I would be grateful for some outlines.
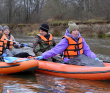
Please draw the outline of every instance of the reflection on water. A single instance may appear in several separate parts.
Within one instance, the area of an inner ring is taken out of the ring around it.
[[[2,91],[6,89],[10,89],[13,93],[110,93],[110,81],[97,81],[85,80],[81,80],[66,78],[53,76],[42,74],[36,73],[37,72],[33,73],[29,73],[25,75],[25,74],[7,75],[1,75],[0,78],[0,93],[2,93]],[[109,53],[110,49],[109,51],[110,45],[109,38],[102,39],[90,38],[85,38],[86,41],[90,47],[92,51],[96,53],[98,58],[102,59],[103,60],[110,60]],[[34,36],[25,36],[19,35],[15,38],[18,42],[22,43],[26,43],[30,45],[32,45],[33,39],[34,41]],[[56,38],[54,39],[58,42],[57,43],[59,42],[61,38],[54,37]],[[32,51],[31,48],[25,49],[28,50]],[[21,49],[24,51],[25,47],[24,49]]]
[[[27,86],[32,83],[37,81],[36,80],[36,79],[34,74],[29,73],[29,74],[24,75],[22,74],[16,75],[18,74],[14,75],[1,75],[0,78],[0,84],[2,84],[2,86],[0,88],[1,91],[3,90],[9,89],[10,90],[14,93],[28,93],[26,92],[30,91],[30,93],[36,93],[30,88],[32,87],[28,88]],[[1,92],[0,92],[1,93],[3,92]]]
[[[66,78],[52,76],[43,74],[35,73],[31,74],[30,72],[30,74],[22,75],[23,74],[15,75],[4,75],[0,76],[0,93],[2,93],[3,90],[9,89],[14,93],[109,93],[110,89],[110,81],[97,81],[85,80],[81,80]]]
[[[45,88],[43,91],[44,91],[46,90],[50,92],[48,93],[87,93],[92,92],[97,93],[95,92],[100,93],[100,92],[103,93],[101,92],[108,93],[109,93],[110,89],[109,90],[110,84],[109,86],[110,81],[95,81],[85,80],[81,80],[66,78],[62,78],[53,76],[38,74],[35,75],[40,76],[40,79],[38,76],[37,79],[38,83],[42,84]]]

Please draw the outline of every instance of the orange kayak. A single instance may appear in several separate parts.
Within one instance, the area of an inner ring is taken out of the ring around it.
[[[0,74],[10,74],[20,72],[31,71],[35,71],[37,68],[38,64],[34,59],[32,60],[24,60],[27,58],[18,58],[17,60],[12,63],[0,62]]]
[[[37,60],[38,64],[38,67],[36,71],[42,73],[44,73],[57,76],[72,78],[81,79],[96,80],[109,80],[110,78],[110,63],[104,63],[105,67],[96,67],[82,66],[72,65],[59,63],[51,62],[47,61]]]

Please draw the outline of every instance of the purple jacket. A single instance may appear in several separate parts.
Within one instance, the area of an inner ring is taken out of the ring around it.
[[[63,52],[68,46],[68,40],[65,38],[61,39],[61,40],[55,47],[48,51],[43,53],[42,55],[44,59],[49,59],[47,58],[52,57]],[[96,58],[96,56],[90,49],[90,48],[84,39],[85,38],[82,38],[83,44],[83,54],[85,54],[87,56],[92,58]],[[65,33],[66,36],[73,38],[77,41],[75,42],[78,42],[78,38],[81,37],[80,32],[77,38],[75,38],[69,33],[68,28]],[[64,62],[68,62],[70,60],[68,58],[64,58]],[[80,54],[79,53],[79,55],[80,55]]]

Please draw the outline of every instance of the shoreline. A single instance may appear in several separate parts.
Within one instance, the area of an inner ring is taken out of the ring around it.
[[[104,37],[110,37],[110,21],[102,21],[104,22],[100,21],[102,22],[76,22],[77,25],[79,25],[79,29],[80,33],[84,35],[84,36],[95,37],[93,36]],[[39,33],[39,28],[40,24],[7,24],[9,27],[11,32],[15,34],[21,34],[32,35],[34,36]],[[53,36],[60,36],[64,35],[65,31],[68,27],[68,26],[67,22],[63,23],[48,23],[50,27],[49,33],[53,34]]]

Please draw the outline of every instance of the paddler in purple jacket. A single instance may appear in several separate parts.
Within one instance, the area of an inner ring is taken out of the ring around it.
[[[93,58],[97,60],[99,60],[96,56],[96,54],[91,51],[90,48],[84,39],[84,37],[83,39],[79,32],[79,28],[78,25],[77,25],[72,21],[71,20],[68,24],[69,28],[68,26],[68,30],[67,28],[64,36],[61,40],[55,47],[48,51],[43,53],[42,56],[40,56],[36,57],[36,60],[47,59],[63,52],[64,57],[63,61],[65,62],[63,63],[67,63],[70,59],[71,58],[76,55],[80,55],[83,54],[89,57]]]

